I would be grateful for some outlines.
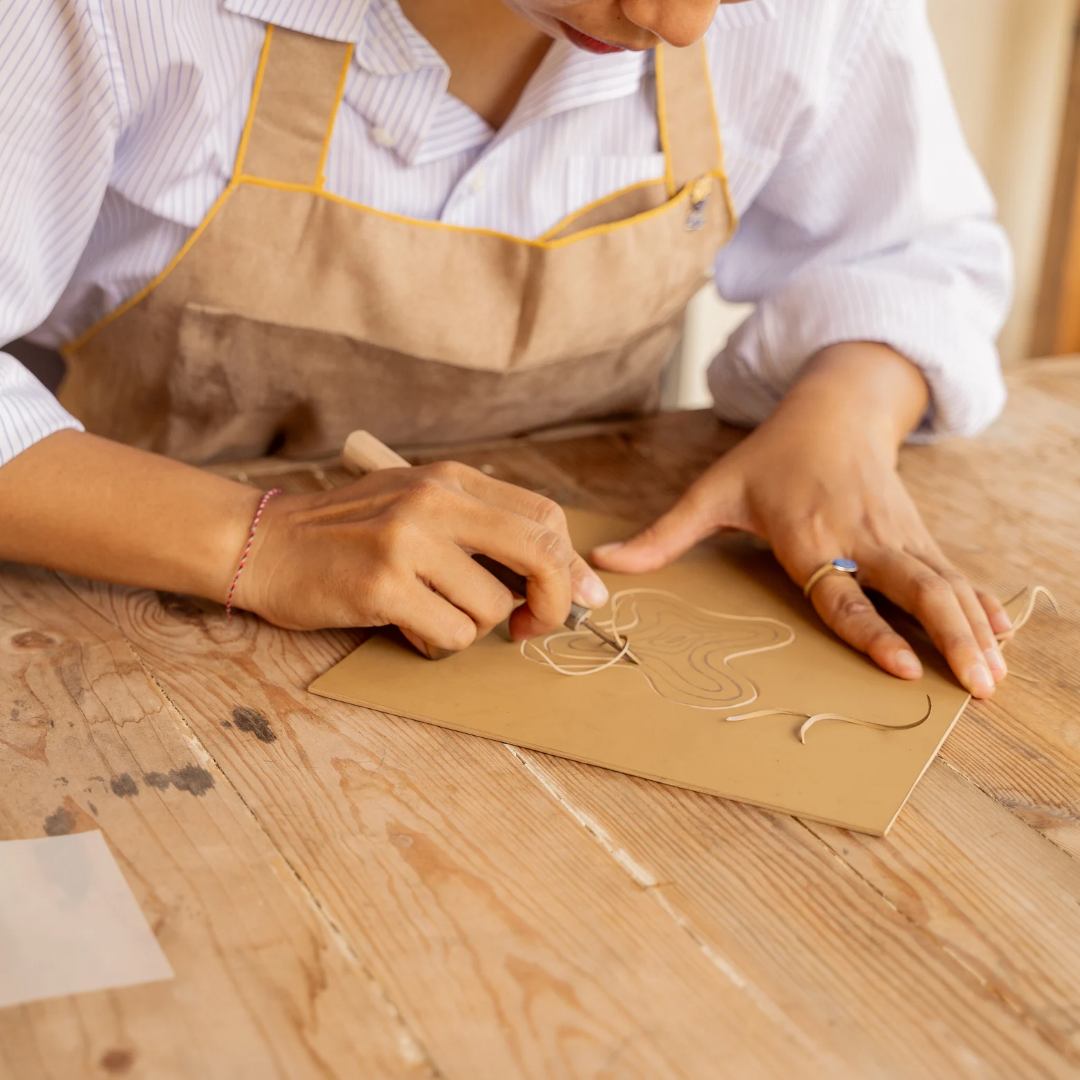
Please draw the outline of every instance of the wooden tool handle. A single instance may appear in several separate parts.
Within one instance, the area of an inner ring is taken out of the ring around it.
[[[350,434],[345,444],[342,456],[343,465],[351,473],[355,475],[391,468],[410,467],[410,463],[371,434],[364,430],[357,430]]]
[[[351,473],[355,475],[391,468],[410,467],[410,463],[366,430],[357,430],[350,434],[345,444],[342,457],[344,467]],[[522,597],[526,596],[526,578],[493,559],[483,555],[473,555],[474,559],[513,592]],[[574,603],[565,626],[576,630],[591,614],[590,610]]]

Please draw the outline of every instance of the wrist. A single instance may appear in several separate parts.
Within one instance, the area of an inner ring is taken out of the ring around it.
[[[888,346],[869,342],[849,342],[830,346],[813,357],[785,398],[779,410],[799,418],[801,422],[831,431],[857,435],[863,440],[894,453],[922,420],[930,403],[929,388],[920,370],[910,361]]]
[[[226,593],[225,602],[226,615],[231,618],[234,606],[256,611],[250,598],[253,590],[243,587],[242,582],[250,583],[252,575],[244,573],[264,535],[260,535],[260,526],[267,515],[268,507],[273,499],[282,494],[282,489],[275,487],[262,493],[251,519],[239,559],[235,561],[235,570]]]
[[[204,535],[205,546],[197,560],[198,586],[192,591],[219,602],[225,601],[247,544],[253,520],[264,492],[237,483],[228,490],[223,489],[212,519],[213,524]]]

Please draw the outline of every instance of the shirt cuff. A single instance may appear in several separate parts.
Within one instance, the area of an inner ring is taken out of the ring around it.
[[[60,430],[68,429],[83,430],[82,425],[62,407],[54,396],[19,362],[7,354],[0,352],[0,466],[5,464],[27,448],[44,438]]]
[[[709,384],[719,418],[740,426],[753,426],[767,419],[796,379],[807,360],[827,346],[848,341],[871,341],[888,345],[917,365],[926,379],[931,393],[931,408],[909,441],[926,442],[945,437],[977,435],[997,417],[1005,405],[1006,391],[994,342],[1009,296],[989,298],[985,291],[967,287],[940,270],[913,280],[910,273],[850,266],[814,269],[763,300],[731,338],[709,370]]]

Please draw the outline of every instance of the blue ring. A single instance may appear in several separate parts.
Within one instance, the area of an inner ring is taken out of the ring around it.
[[[839,571],[850,573],[854,573],[858,571],[858,565],[854,560],[845,558],[837,558],[832,561],[832,567]]]

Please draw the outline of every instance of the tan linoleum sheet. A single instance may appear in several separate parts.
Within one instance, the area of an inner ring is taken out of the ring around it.
[[[460,655],[436,663],[425,659],[388,635],[376,634],[309,687],[316,694],[625,772],[883,836],[969,699],[922,632],[905,618],[901,627],[922,659],[927,673],[916,683],[894,679],[833,637],[771,556],[742,537],[700,547],[670,567],[644,576],[602,574],[610,590],[661,590],[685,601],[661,601],[641,592],[641,626],[649,632],[635,650],[635,627],[625,631],[632,650],[641,652],[640,668],[623,661],[583,678],[562,674],[496,632]],[[634,528],[614,519],[569,510],[570,527],[578,550],[630,535]],[[881,730],[830,720],[815,723],[802,743],[798,734],[806,717],[820,713],[841,714],[907,730]],[[561,638],[547,647],[563,661],[599,656],[588,643]],[[766,715],[731,723],[726,717],[770,709],[790,710],[801,715]],[[632,598],[623,602],[622,622],[633,622]]]

